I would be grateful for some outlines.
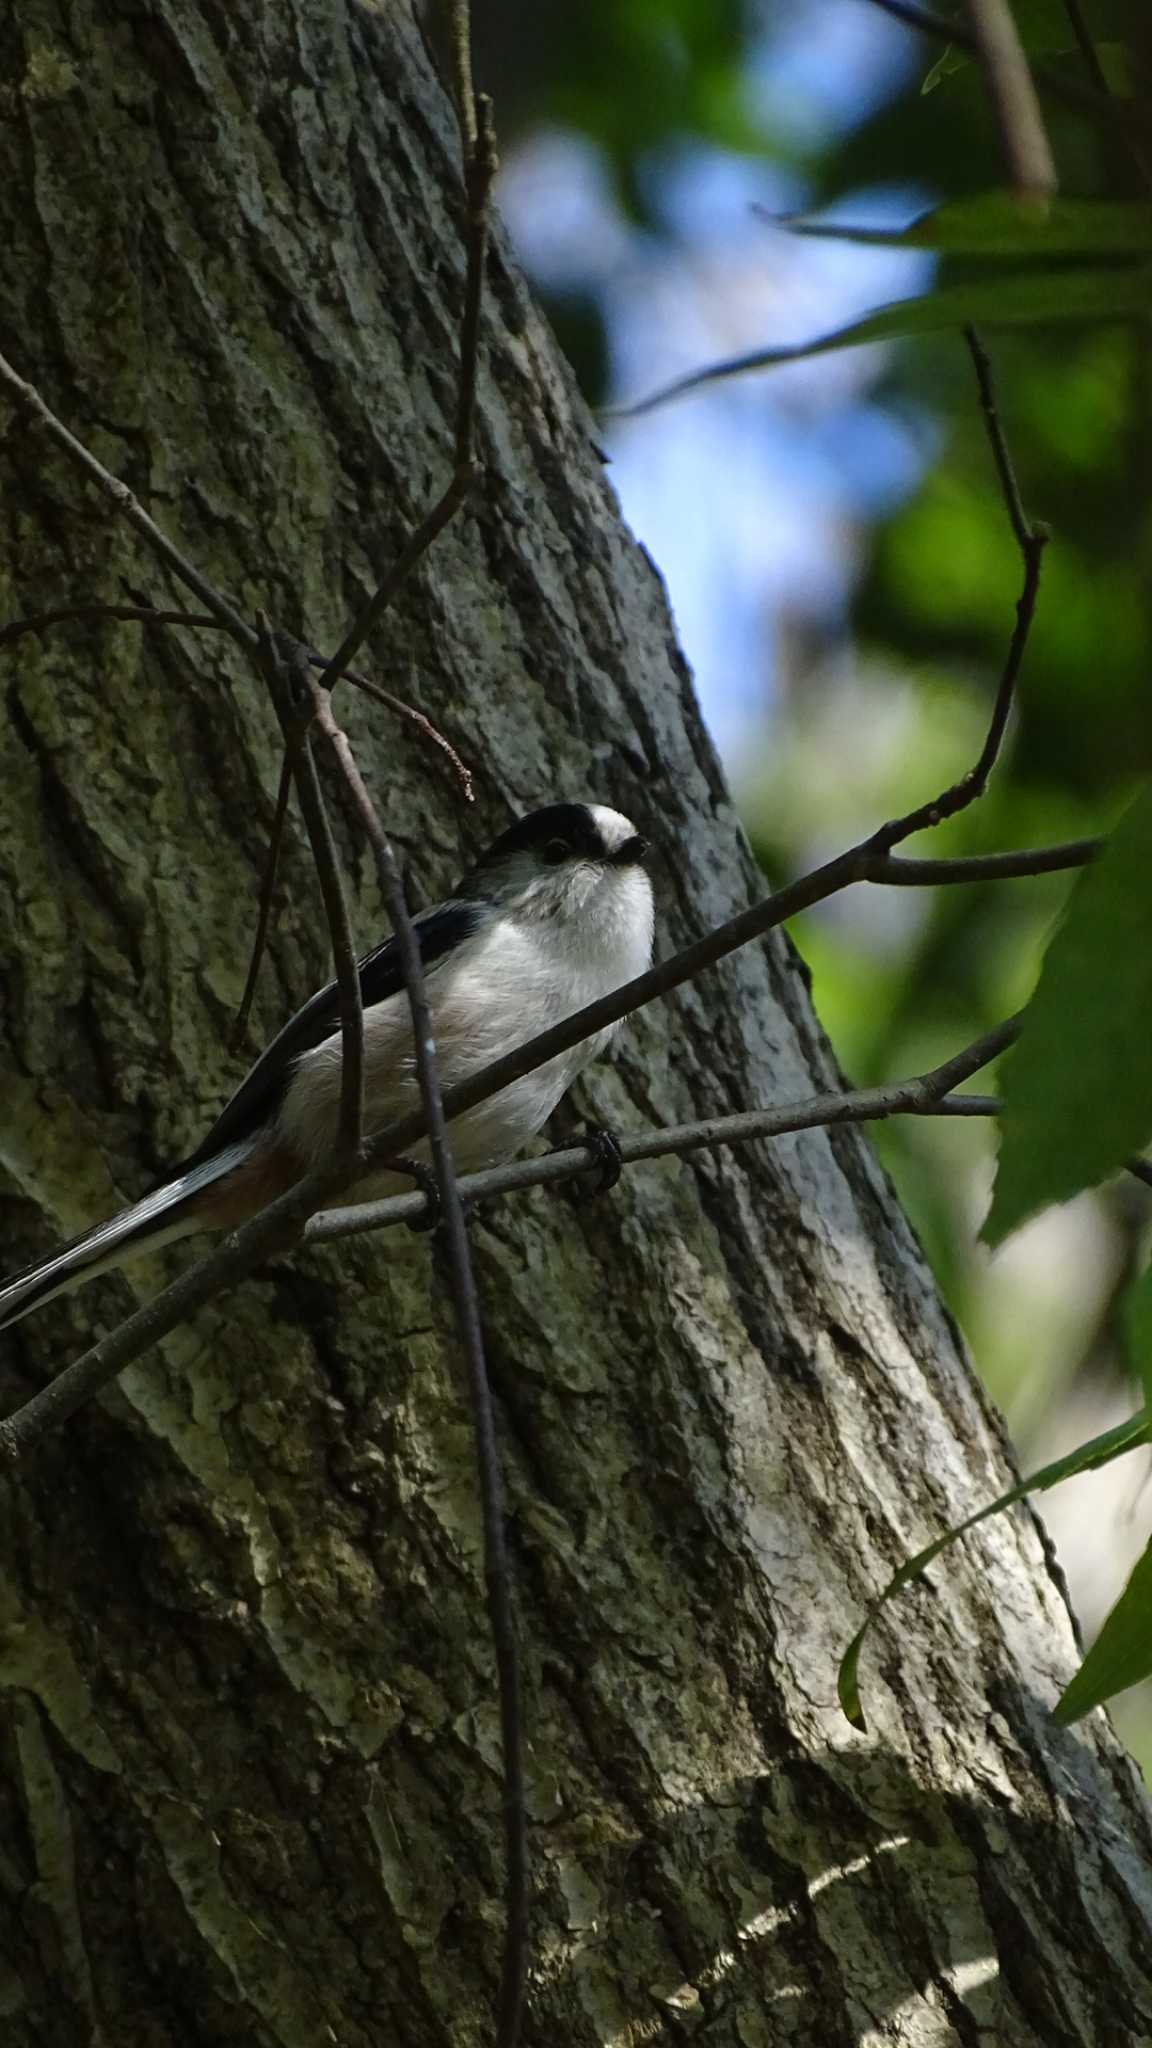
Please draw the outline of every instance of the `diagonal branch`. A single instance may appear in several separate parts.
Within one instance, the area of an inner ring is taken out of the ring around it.
[[[697,978],[704,970],[854,883],[919,882],[959,884],[985,878],[991,864],[998,879],[1087,864],[1098,849],[1099,842],[1087,841],[1024,855],[982,856],[930,862],[894,861],[866,840],[762,899],[607,996],[598,999],[445,1091],[444,1107],[450,1121],[572,1046]],[[373,1165],[403,1153],[422,1136],[423,1127],[417,1112],[398,1120],[370,1142],[366,1156]]]
[[[965,0],[970,29],[999,133],[1010,186],[1022,201],[1044,202],[1057,190],[1057,176],[1033,81],[1008,0]]]
[[[285,742],[285,759],[295,782],[325,908],[339,997],[341,1028],[341,1088],[337,1158],[349,1170],[359,1158],[363,1131],[364,1059],[364,1014],[356,952],[336,848],[318,780],[308,732],[312,719],[312,680],[306,648],[285,634],[274,634],[261,613],[263,667]]]
[[[6,387],[18,404],[32,413],[53,441],[73,460],[184,586],[200,598],[216,621],[252,656],[257,652],[258,636],[231,604],[174,544],[139,503],[126,484],[114,476],[50,409],[36,388],[21,376],[4,356],[0,355],[0,386]]]
[[[793,1102],[685,1124],[616,1134],[621,1161],[626,1165],[779,1136],[811,1128],[880,1120],[901,1114],[937,1114],[949,1092],[1000,1055],[1018,1035],[1019,1019],[1014,1016],[933,1070],[879,1088],[823,1094]],[[575,1144],[532,1159],[516,1161],[463,1177],[459,1186],[469,1202],[540,1186],[551,1186],[591,1171],[600,1156],[592,1145]],[[311,1219],[304,1230],[308,1242],[323,1242],[403,1223],[419,1222],[427,1213],[427,1198],[421,1194],[407,1194],[378,1201],[323,1211]],[[994,1114],[987,1097],[951,1097],[951,1114]]]
[[[311,1241],[324,1241],[423,1217],[428,1198],[418,1193],[348,1209],[321,1209],[321,1204],[348,1185],[348,1169],[335,1164],[310,1174],[187,1270],[0,1424],[0,1461],[19,1459],[42,1434],[68,1418],[133,1362],[200,1308],[254,1272],[267,1258],[305,1236]],[[1011,1019],[929,1073],[883,1088],[812,1097],[801,1103],[620,1137],[621,1154],[626,1163],[826,1125],[871,1120],[900,1113],[937,1113],[946,1093],[998,1055],[1015,1035],[1016,1019]],[[585,1145],[461,1178],[457,1186],[469,1199],[570,1178],[596,1164],[598,1155]]]
[[[467,144],[465,156],[465,191],[467,212],[466,271],[460,342],[460,371],[454,431],[454,471],[441,496],[409,536],[399,556],[349,628],[321,675],[321,687],[332,690],[404,585],[410,573],[459,510],[478,475],[473,448],[483,289],[488,245],[491,189],[498,168],[489,101],[482,95],[475,100],[470,123],[461,116]],[[463,11],[463,37],[467,39],[467,12]],[[457,22],[454,36],[459,45],[461,32]]]

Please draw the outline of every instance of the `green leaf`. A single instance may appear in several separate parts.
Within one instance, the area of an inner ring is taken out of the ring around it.
[[[971,60],[967,53],[949,43],[929,70],[921,84],[921,94],[925,95],[934,90],[948,77],[965,68]]]
[[[1152,1674],[1152,1542],[1136,1564],[1124,1590],[1104,1622],[1099,1635],[1055,1707],[1053,1718],[1063,1726],[1075,1721],[1102,1702]]]
[[[949,203],[921,215],[904,229],[873,228],[800,217],[781,219],[778,224],[796,234],[875,246],[923,248],[953,255],[996,257],[1138,254],[1152,249],[1152,205],[1143,202],[1054,200],[1042,205],[1023,203],[1010,193],[996,190]]]
[[[739,375],[869,342],[888,341],[976,324],[990,326],[1124,320],[1152,315],[1152,267],[1142,265],[1047,272],[1033,271],[942,286],[926,294],[893,303],[809,343],[759,350],[714,364],[680,379],[633,406],[612,409],[613,417],[636,417],[692,390]]]
[[[1152,1408],[1152,1267],[1133,1284],[1124,1306],[1125,1327],[1130,1357],[1140,1372],[1146,1402]]]
[[[1152,1131],[1152,790],[1150,785],[1122,817],[1100,856],[1079,879],[1047,951],[1035,991],[1025,1011],[1020,1040],[1005,1061],[1002,1083],[1001,1147],[992,1207],[982,1235],[997,1244],[1035,1210],[1068,1198],[1119,1170],[1128,1154],[1142,1147]]]
[[[861,1651],[868,1634],[886,1603],[901,1589],[922,1575],[926,1568],[963,1534],[1032,1493],[1044,1491],[1064,1480],[1086,1470],[1097,1469],[1150,1440],[1150,1412],[1143,1409],[1122,1424],[1082,1444],[1076,1450],[1038,1470],[952,1528],[902,1565],[869,1609],[865,1621],[843,1655],[839,1669],[837,1685],[840,1707],[851,1724],[861,1730],[867,1728],[859,1693],[858,1670]]]

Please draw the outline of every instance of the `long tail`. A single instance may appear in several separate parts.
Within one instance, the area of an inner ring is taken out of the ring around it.
[[[14,1323],[38,1307],[107,1270],[119,1267],[130,1259],[204,1227],[197,1217],[179,1213],[188,1198],[236,1167],[252,1151],[252,1139],[230,1146],[206,1161],[173,1178],[105,1222],[69,1241],[49,1256],[18,1273],[0,1287],[0,1330]]]

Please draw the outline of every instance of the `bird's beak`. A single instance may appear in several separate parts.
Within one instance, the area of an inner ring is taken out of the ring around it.
[[[609,864],[615,867],[625,867],[642,864],[648,851],[648,842],[638,835],[632,835],[617,848],[609,857]]]

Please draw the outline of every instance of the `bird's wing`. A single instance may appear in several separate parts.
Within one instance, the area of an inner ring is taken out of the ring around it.
[[[309,999],[270,1044],[245,1077],[196,1151],[174,1172],[186,1172],[212,1159],[218,1152],[249,1139],[275,1116],[298,1058],[331,1036],[340,1027],[340,1005],[337,984],[333,980]],[[484,905],[474,901],[452,900],[420,915],[412,921],[426,972],[477,930],[485,916]],[[394,936],[370,952],[359,963],[360,994],[365,1010],[401,993],[405,983]]]

